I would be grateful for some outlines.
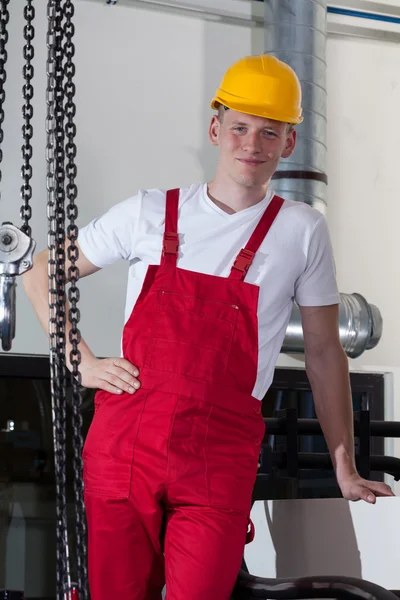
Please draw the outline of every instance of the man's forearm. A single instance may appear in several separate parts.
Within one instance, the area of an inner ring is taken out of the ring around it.
[[[38,318],[41,325],[47,335],[49,335],[49,303],[48,282],[47,257],[40,253],[36,258],[32,269],[24,274],[22,278],[24,287]],[[70,369],[70,358],[71,345],[69,341],[69,332],[71,328],[68,317],[69,304],[67,298],[65,307],[66,315],[66,359],[67,365]],[[93,354],[82,338],[78,346],[81,354],[82,363],[94,358]]]
[[[320,422],[331,456],[336,475],[339,480],[357,472],[355,464],[354,451],[354,419],[347,358],[341,347],[336,344],[330,348],[326,348],[316,356],[306,356],[306,370],[312,389],[317,416]]]

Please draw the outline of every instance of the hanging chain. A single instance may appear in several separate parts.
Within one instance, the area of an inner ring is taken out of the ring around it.
[[[70,583],[68,543],[66,484],[66,388],[65,365],[65,252],[64,231],[65,223],[64,200],[64,134],[62,40],[62,11],[61,0],[48,0],[47,73],[48,81],[46,93],[47,109],[46,127],[47,133],[47,143],[46,148],[49,231],[48,235],[49,261],[50,356],[55,475],[56,483],[57,547],[57,600],[63,600]]]
[[[9,21],[9,15],[8,8],[9,0],[0,0],[0,165],[1,165],[3,157],[2,145],[4,137],[3,125],[4,119],[5,86],[6,78],[7,78],[6,71],[7,53],[6,46],[8,39],[7,25]],[[2,173],[0,167],[0,184],[2,180]],[[1,197],[1,191],[0,193],[0,199]]]
[[[56,252],[55,280],[56,286],[56,332],[57,380],[59,404],[59,415],[60,435],[58,439],[60,446],[59,451],[60,469],[62,469],[62,482],[63,486],[62,509],[65,520],[65,526],[63,526],[65,563],[64,596],[71,586],[70,574],[68,528],[67,523],[67,489],[66,482],[67,460],[67,411],[66,388],[66,298],[65,288],[66,284],[65,263],[65,162],[64,105],[63,30],[63,0],[55,0],[54,53],[54,76],[55,80],[54,95],[54,142],[55,160],[54,165],[56,234],[55,238]]]
[[[74,121],[76,113],[76,107],[74,102],[75,92],[74,78],[75,74],[75,65],[73,61],[75,53],[75,47],[73,41],[75,30],[73,22],[74,6],[72,0],[66,0],[64,7],[64,35],[65,39],[64,52],[66,59],[64,69],[66,82],[64,87],[66,96],[65,111],[66,122],[65,129],[67,140],[65,148],[67,161],[66,166],[67,181],[66,192],[68,201],[67,210],[68,221],[67,234],[69,242],[68,251],[68,257],[70,264],[68,271],[68,279],[70,283],[68,294],[70,304],[69,319],[71,326],[69,334],[69,340],[72,347],[70,354],[70,361],[72,368],[72,431],[74,480],[76,531],[76,550],[78,589],[82,600],[88,599],[87,578],[86,524],[83,491],[83,471],[82,452],[83,448],[81,407],[83,402],[80,390],[81,376],[79,369],[81,358],[79,347],[81,336],[78,326],[80,319],[80,312],[77,305],[80,296],[77,284],[79,277],[79,270],[77,266],[79,255],[76,243],[78,238],[78,228],[76,222],[78,215],[78,209],[76,204],[77,188],[75,181],[77,175],[76,158],[77,150],[75,142],[76,128]]]
[[[30,237],[31,235],[31,228],[29,224],[32,214],[32,210],[29,203],[32,197],[32,189],[30,182],[32,175],[32,170],[31,161],[33,152],[31,142],[33,134],[33,128],[31,122],[33,115],[33,107],[31,102],[34,94],[34,89],[32,83],[34,72],[32,61],[34,57],[34,48],[32,44],[35,32],[33,25],[33,20],[35,16],[35,10],[31,0],[27,0],[27,4],[24,8],[24,12],[25,24],[23,32],[26,43],[23,50],[23,55],[25,62],[23,68],[23,75],[25,82],[22,90],[24,102],[22,111],[24,122],[22,129],[23,139],[22,153],[23,163],[21,172],[23,181],[21,188],[21,196],[23,203],[21,207],[20,213],[23,223],[21,230]]]

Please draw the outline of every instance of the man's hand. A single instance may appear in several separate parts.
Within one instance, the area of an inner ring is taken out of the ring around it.
[[[375,504],[376,500],[376,497],[391,496],[395,496],[389,485],[382,482],[369,481],[360,477],[358,474],[354,474],[342,479],[338,482],[343,496],[345,499],[353,501],[363,500],[371,504]]]
[[[82,378],[82,385],[88,388],[94,388],[104,390],[111,393],[118,394],[125,392],[133,394],[136,390],[140,388],[140,383],[137,378],[139,375],[139,371],[137,367],[124,358],[116,358],[98,359],[94,357],[89,360],[83,361],[80,370]]]

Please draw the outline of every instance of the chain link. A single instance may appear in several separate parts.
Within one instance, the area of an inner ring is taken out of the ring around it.
[[[21,173],[23,181],[21,188],[21,198],[23,202],[20,212],[21,218],[23,222],[21,229],[26,235],[31,236],[31,229],[29,222],[32,216],[32,210],[29,203],[32,197],[32,189],[30,182],[32,175],[32,170],[31,161],[33,152],[31,142],[33,134],[33,128],[31,122],[33,115],[33,106],[31,102],[34,94],[34,89],[32,83],[34,72],[32,61],[34,57],[34,49],[32,42],[34,38],[35,32],[33,25],[33,20],[35,16],[35,10],[31,0],[27,0],[27,4],[24,8],[24,12],[25,24],[23,32],[26,43],[23,50],[23,55],[25,62],[23,68],[23,75],[25,82],[22,90],[24,102],[22,109],[22,113],[24,121],[22,129],[23,139],[22,153],[23,163]]]
[[[75,508],[77,574],[79,595],[80,599],[86,600],[88,596],[87,582],[86,539],[86,527],[83,491],[83,471],[82,452],[83,448],[81,407],[83,402],[80,390],[81,376],[79,369],[81,358],[79,347],[81,336],[78,326],[80,319],[80,312],[77,305],[80,296],[77,284],[79,277],[79,271],[77,263],[79,257],[78,248],[76,244],[78,237],[78,228],[76,222],[78,215],[78,209],[76,203],[77,193],[77,187],[75,182],[77,174],[76,159],[77,150],[75,142],[76,128],[74,121],[76,113],[76,107],[74,102],[75,92],[74,78],[75,74],[75,65],[73,61],[75,50],[73,39],[75,31],[73,20],[74,12],[74,5],[72,0],[66,0],[64,6],[64,35],[65,39],[64,52],[66,59],[64,67],[65,79],[65,85],[64,89],[66,98],[65,109],[66,124],[65,129],[67,141],[65,148],[66,152],[66,172],[67,180],[66,193],[68,201],[67,210],[68,221],[67,236],[69,241],[68,250],[68,257],[70,264],[68,271],[68,278],[70,285],[68,296],[70,304],[69,319],[71,326],[69,333],[69,340],[72,348],[70,354],[70,361],[72,368],[72,429]]]
[[[57,541],[57,560],[56,564],[57,578],[57,600],[64,600],[70,581],[68,549],[68,539],[66,485],[66,394],[65,359],[65,248],[64,232],[65,222],[63,183],[64,183],[64,134],[62,40],[62,7],[61,0],[48,0],[47,67],[48,86],[46,91],[47,113],[46,121],[47,139],[46,151],[49,231],[48,235],[49,261],[50,356],[53,423],[54,453],[56,488]]]
[[[6,48],[6,45],[8,41],[8,34],[7,27],[9,20],[9,15],[8,8],[9,0],[0,0],[0,165],[1,165],[3,157],[2,145],[4,137],[3,125],[4,119],[5,85],[7,77],[6,72],[6,64],[8,56]],[[2,172],[0,167],[0,184],[2,180]],[[1,191],[0,193],[0,199],[1,197]]]

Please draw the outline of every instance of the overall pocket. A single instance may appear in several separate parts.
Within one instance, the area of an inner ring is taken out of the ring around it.
[[[207,475],[209,502],[210,506],[241,511],[248,516],[250,510],[251,500],[258,469],[260,451],[265,430],[265,426],[262,416],[257,414],[238,414],[213,405],[208,422],[207,440],[204,453],[207,463]]]
[[[145,404],[146,394],[140,390],[133,395],[126,393],[119,395],[102,392],[96,407],[94,416],[85,441],[83,452],[84,469],[83,473],[85,492],[91,494],[117,499],[128,498],[130,494],[131,474],[134,448],[142,412]]]
[[[223,383],[232,346],[239,310],[238,306],[188,295],[177,294],[161,290],[158,295],[157,311],[153,325],[145,366],[151,369],[169,372],[213,383]]]

